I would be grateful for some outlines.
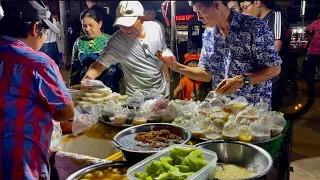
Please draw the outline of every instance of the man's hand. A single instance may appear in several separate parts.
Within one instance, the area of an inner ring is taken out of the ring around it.
[[[174,70],[175,66],[176,66],[177,62],[176,58],[172,52],[168,50],[158,50],[156,54],[157,58],[167,65],[169,68]]]
[[[241,76],[235,76],[237,77],[222,80],[219,84],[216,89],[216,93],[219,94],[230,94],[236,92],[236,91],[244,86],[243,77]]]

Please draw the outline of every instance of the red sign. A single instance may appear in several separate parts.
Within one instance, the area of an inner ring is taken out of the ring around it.
[[[194,17],[194,15],[190,14],[192,15],[177,15],[176,17],[176,21],[188,21]]]

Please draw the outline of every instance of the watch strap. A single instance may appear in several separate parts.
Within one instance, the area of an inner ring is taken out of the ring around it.
[[[246,75],[245,74],[241,76],[243,76],[243,81],[245,85],[245,86],[250,85],[250,78]]]

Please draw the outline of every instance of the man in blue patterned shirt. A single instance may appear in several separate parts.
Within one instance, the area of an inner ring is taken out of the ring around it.
[[[233,99],[239,96],[245,96],[250,103],[257,103],[262,100],[268,103],[271,109],[272,84],[271,79],[280,73],[282,61],[275,48],[275,44],[273,36],[267,24],[258,18],[238,13],[229,9],[227,5],[227,1],[188,1],[198,15],[198,19],[208,26],[203,35],[203,44],[199,66],[194,68],[183,65],[178,63],[173,55],[169,52],[163,52],[158,55],[159,59],[166,63],[171,69],[192,79],[209,82],[212,78],[212,87],[220,94],[226,94]]]

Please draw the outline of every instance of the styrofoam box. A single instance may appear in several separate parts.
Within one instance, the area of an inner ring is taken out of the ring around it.
[[[202,151],[205,158],[208,162],[208,164],[188,178],[185,180],[210,180],[214,179],[214,175],[217,161],[217,155],[215,152],[208,150],[200,148],[197,148]],[[129,180],[138,180],[140,179],[134,177],[135,172],[145,172],[146,165],[150,163],[153,160],[160,160],[160,158],[166,156],[170,156],[170,150],[177,147],[186,148],[195,148],[194,146],[186,145],[173,145],[169,147],[145,159],[129,168],[127,172],[127,176]]]

